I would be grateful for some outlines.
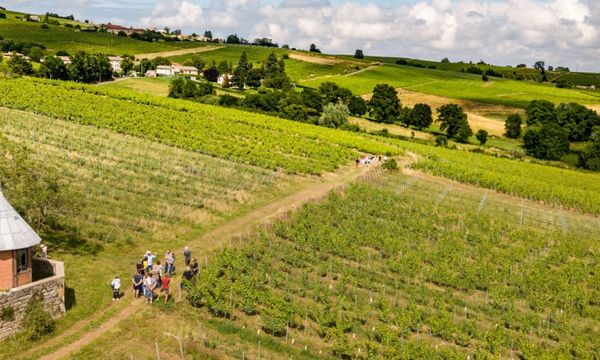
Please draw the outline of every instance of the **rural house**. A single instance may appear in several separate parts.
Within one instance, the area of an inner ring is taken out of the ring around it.
[[[192,66],[185,66],[177,64],[173,64],[175,74],[188,75],[192,76],[196,76],[198,75],[198,71],[196,67]]]
[[[30,299],[34,296],[40,300],[45,310],[55,317],[65,314],[64,295],[64,266],[62,262],[34,257],[34,249],[42,240],[9,203],[0,190],[0,309],[11,309],[12,318],[0,320],[0,339],[10,336],[19,331],[26,307]]]
[[[114,25],[110,23],[102,25],[102,28],[106,30],[106,32],[110,33],[117,34],[121,32],[125,33],[127,36],[131,36],[133,34],[140,34],[144,33],[145,29],[138,29],[130,27],[129,28],[122,26],[118,25]]]
[[[159,76],[171,76],[175,75],[175,70],[173,66],[171,65],[158,65],[156,69],[156,74]]]
[[[57,58],[61,60],[65,65],[67,65],[71,64],[72,61],[71,60],[69,56],[57,56]]]

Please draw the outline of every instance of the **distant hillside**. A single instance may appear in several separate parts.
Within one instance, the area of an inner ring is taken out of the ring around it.
[[[119,55],[124,53],[131,54],[156,52],[174,50],[182,48],[197,47],[201,45],[197,42],[185,41],[159,42],[147,42],[104,32],[99,32],[92,29],[94,25],[60,18],[50,17],[48,25],[42,21],[24,21],[28,14],[4,10],[0,10],[2,13],[6,14],[6,18],[0,20],[0,36],[6,40],[39,44],[45,46],[48,52],[55,52],[61,50],[65,50],[71,53],[81,50],[89,52],[96,52]]]

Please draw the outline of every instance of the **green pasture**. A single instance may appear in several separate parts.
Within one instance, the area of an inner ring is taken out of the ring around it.
[[[584,104],[600,103],[600,94],[587,91],[580,91],[572,89],[559,89],[552,85],[496,78],[492,78],[487,82],[482,81],[480,76],[460,73],[393,65],[382,65],[353,75],[329,77],[330,78],[305,81],[303,85],[314,87],[325,81],[333,81],[342,86],[350,88],[355,94],[369,94],[377,84],[386,83],[396,87],[418,92],[458,99],[523,108],[531,101],[535,99],[545,99],[555,103],[568,102],[576,102]]]

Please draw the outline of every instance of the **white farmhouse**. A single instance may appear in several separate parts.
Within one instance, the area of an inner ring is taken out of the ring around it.
[[[159,76],[171,76],[175,75],[175,70],[173,66],[169,65],[158,65],[156,69],[156,74]]]
[[[57,56],[57,58],[61,60],[65,65],[68,65],[72,63],[70,62],[72,62],[70,57],[68,56]]]
[[[195,76],[196,76],[198,75],[198,71],[196,67],[192,66],[186,66],[175,64],[173,66],[176,74]]]

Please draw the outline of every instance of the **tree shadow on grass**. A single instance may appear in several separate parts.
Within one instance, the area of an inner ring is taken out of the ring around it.
[[[56,251],[79,255],[95,255],[104,248],[101,244],[87,240],[78,235],[76,229],[69,227],[62,226],[44,232],[43,237],[44,241],[50,244],[50,251]]]

